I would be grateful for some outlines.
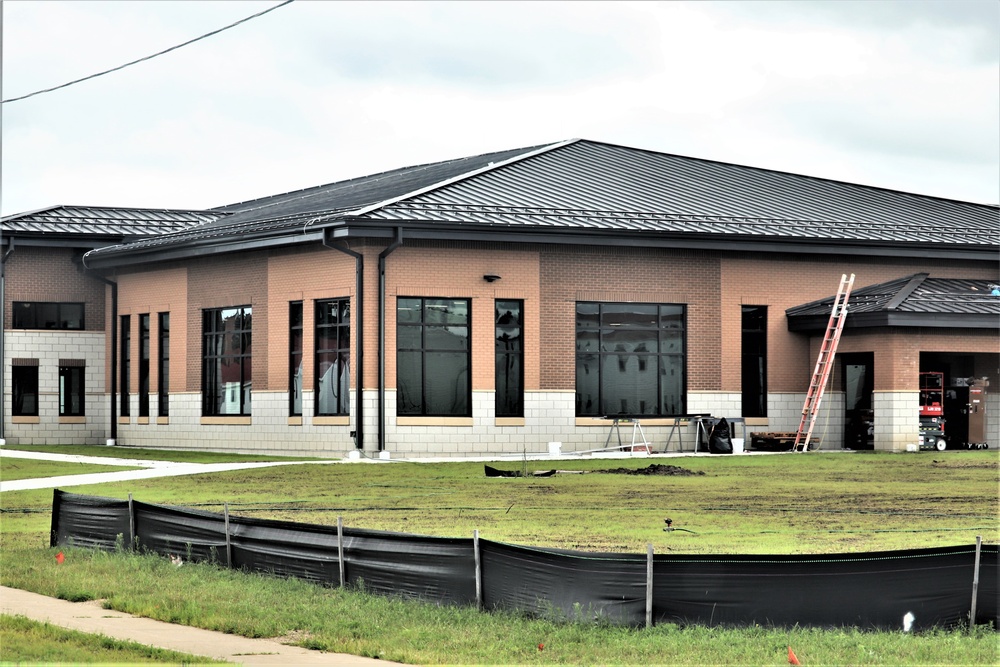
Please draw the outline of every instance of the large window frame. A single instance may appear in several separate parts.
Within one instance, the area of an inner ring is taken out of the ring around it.
[[[85,304],[81,302],[37,302],[16,301],[12,302],[12,329],[42,330],[85,330]]]
[[[350,336],[351,311],[349,298],[335,298],[315,301],[314,337],[314,416],[343,416],[349,414],[350,404],[350,355],[351,351]]]
[[[59,417],[81,417],[86,415],[85,406],[86,402],[85,383],[85,362],[81,360],[60,360],[58,372],[59,394]]]
[[[302,301],[289,302],[289,416],[302,416],[304,357],[304,340],[303,305]]]
[[[120,354],[121,359],[120,372],[120,416],[127,417],[131,416],[130,403],[131,352],[131,315],[123,315],[120,317],[121,325]]]
[[[157,379],[158,407],[158,417],[169,417],[169,371],[170,349],[170,312],[159,312],[158,317],[158,352],[157,365],[158,375]]]
[[[12,364],[11,370],[12,404],[12,417],[39,417],[39,368],[37,359],[23,361],[15,359]]]
[[[582,301],[576,303],[576,416],[581,417],[665,417],[686,414],[687,375],[686,304],[675,304],[599,302]]]
[[[741,310],[741,409],[743,418],[767,418],[767,328],[768,311],[767,306],[742,305]]]
[[[498,299],[494,301],[495,311],[495,417],[500,418],[519,418],[524,416],[524,300]]]
[[[397,361],[396,365],[397,403],[397,417],[472,417],[471,381],[471,299],[463,298],[397,297]]]
[[[209,417],[222,416],[251,416],[252,378],[252,307],[248,305],[203,310],[203,343],[202,404],[203,416]]]
[[[146,313],[138,315],[139,343],[138,386],[138,416],[148,418],[150,413],[150,357],[151,351],[150,346],[151,340],[150,315]]]

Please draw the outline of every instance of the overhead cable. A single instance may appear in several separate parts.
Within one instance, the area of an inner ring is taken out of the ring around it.
[[[139,63],[144,62],[217,34],[275,10],[290,3],[295,0],[287,0],[275,6],[240,20],[224,27],[202,35],[198,37],[156,53],[130,62],[108,70],[97,73],[56,86],[34,92],[21,96],[2,100],[2,104],[6,104],[57,90],[120,70]]]

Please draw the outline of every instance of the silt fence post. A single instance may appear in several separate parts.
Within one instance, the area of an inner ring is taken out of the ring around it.
[[[343,547],[343,524],[342,517],[338,515],[337,522],[338,556],[339,572],[339,577],[340,587],[344,587],[345,583],[345,571]]]
[[[481,559],[479,540],[479,531],[474,529],[473,539],[475,566],[475,583],[476,605],[477,610],[482,610],[483,605],[482,594],[482,582]]]
[[[233,566],[231,548],[230,527],[228,502],[224,502],[224,526],[226,545],[227,568],[228,566],[231,570]]]
[[[653,545],[648,542],[647,547],[646,595],[646,613],[645,620],[646,628],[652,627],[653,595]]]
[[[976,545],[973,582],[972,595],[969,625],[970,629],[974,628],[976,622],[977,604],[981,551],[982,537],[977,534],[976,541]]]

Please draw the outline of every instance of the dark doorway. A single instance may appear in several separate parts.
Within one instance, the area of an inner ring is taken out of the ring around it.
[[[853,353],[840,355],[845,407],[844,448],[855,449],[874,449],[874,424],[875,416],[873,402],[874,380],[874,353]]]

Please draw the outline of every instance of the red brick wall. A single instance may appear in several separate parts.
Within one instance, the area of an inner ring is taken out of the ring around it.
[[[85,302],[84,326],[87,331],[101,331],[104,327],[105,287],[103,282],[79,269],[73,259],[78,252],[72,249],[20,246],[16,245],[5,266],[5,281],[4,326],[10,328],[12,321],[12,302],[17,301],[54,302]]]

